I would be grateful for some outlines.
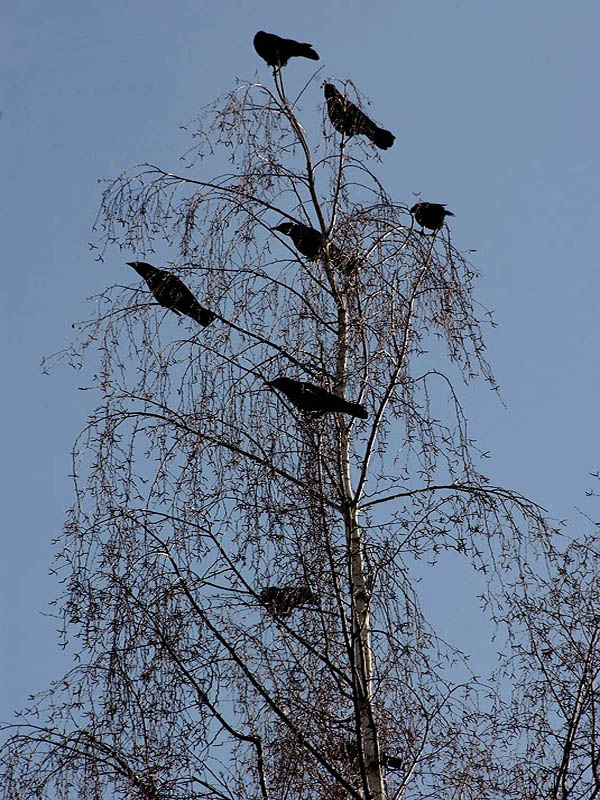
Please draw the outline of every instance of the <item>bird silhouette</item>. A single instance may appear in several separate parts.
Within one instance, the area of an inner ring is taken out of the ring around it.
[[[326,240],[322,233],[311,227],[300,223],[285,222],[271,229],[290,237],[298,251],[310,261],[315,261],[323,254],[324,245]]]
[[[454,216],[453,212],[446,210],[444,204],[425,202],[421,202],[414,205],[409,211],[413,214],[418,224],[425,228],[436,230],[440,229],[443,225],[445,220],[445,216]]]
[[[353,766],[357,765],[359,757],[360,747],[355,739],[347,739],[331,743],[328,748],[329,755],[334,759],[348,762]],[[404,762],[402,758],[390,755],[385,752],[381,753],[380,763],[391,770],[399,770],[403,768]]]
[[[379,127],[359,108],[339,92],[332,83],[324,83],[324,93],[327,105],[328,116],[334,128],[339,132],[349,137],[363,134],[376,146],[381,149],[388,149],[394,144],[395,136],[389,131]]]
[[[313,593],[308,587],[286,586],[281,587],[269,586],[262,590],[259,595],[261,601],[267,610],[275,616],[279,616],[283,617],[287,616],[296,608],[302,605],[307,604],[318,605],[317,599]]]
[[[311,413],[315,416],[321,416],[326,413],[334,412],[345,413],[357,418],[368,419],[368,412],[362,404],[350,402],[339,396],[327,390],[308,382],[304,382],[282,376],[266,382],[270,387],[280,391],[287,397],[292,404],[302,411]]]
[[[283,38],[271,33],[260,31],[255,34],[253,42],[255,49],[259,56],[265,60],[268,65],[274,68],[280,68],[286,65],[288,61],[291,57],[303,57],[315,60],[319,60],[319,56],[309,43],[303,43],[290,39]]]
[[[310,261],[315,261],[324,256],[327,238],[319,231],[302,223],[285,222],[271,229],[290,237],[299,252]],[[338,268],[349,274],[357,270],[360,265],[360,259],[343,251],[333,243],[329,243],[328,253],[332,263]]]
[[[383,765],[387,767],[391,770],[399,770],[403,769],[405,760],[402,758],[397,756],[393,756],[386,753],[382,753],[381,761]]]
[[[211,311],[202,307],[187,286],[175,275],[165,270],[159,269],[146,262],[134,261],[125,263],[135,269],[138,274],[145,280],[155,300],[162,306],[178,314],[186,315],[204,327],[214,320],[216,315]]]

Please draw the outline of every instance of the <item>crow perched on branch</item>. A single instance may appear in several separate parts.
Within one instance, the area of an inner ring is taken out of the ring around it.
[[[404,768],[404,759],[400,757],[390,755],[386,753],[382,753],[381,763],[385,766],[392,770],[400,770]]]
[[[267,385],[282,392],[299,410],[306,412],[312,412],[314,416],[321,416],[326,413],[332,412],[345,413],[357,418],[368,419],[368,413],[365,407],[361,404],[350,402],[327,390],[308,382],[304,382],[285,377],[279,377],[272,381],[267,381]]]
[[[253,43],[256,51],[260,57],[264,59],[268,65],[274,68],[285,66],[291,57],[303,57],[315,60],[319,60],[319,56],[309,43],[301,43],[291,39],[283,38],[271,33],[260,31],[254,36]]]
[[[453,212],[446,210],[445,204],[421,202],[414,205],[409,211],[413,214],[416,220],[423,228],[427,228],[435,231],[439,229],[443,226],[445,220],[445,216],[454,216]]]
[[[311,262],[323,257],[327,240],[322,233],[315,229],[301,223],[285,222],[271,229],[290,237],[299,252]],[[361,263],[356,256],[348,255],[334,244],[330,242],[328,250],[331,261],[336,267],[349,274],[357,270]]]
[[[339,92],[333,84],[324,83],[324,93],[327,104],[327,112],[333,127],[339,132],[348,136],[364,135],[375,145],[381,149],[388,149],[393,145],[395,137],[391,132],[379,127],[361,110]]]
[[[310,261],[315,261],[322,255],[324,247],[325,240],[322,233],[311,227],[300,223],[285,222],[273,228],[272,231],[277,231],[291,238],[297,250],[306,258]]]
[[[316,597],[308,587],[301,587],[289,586],[279,587],[271,586],[264,589],[260,592],[259,597],[266,609],[275,616],[286,617],[296,608],[302,605],[307,604],[318,605]]]
[[[215,314],[209,310],[202,307],[187,286],[176,276],[168,271],[159,269],[145,262],[135,261],[125,263],[135,269],[138,274],[145,280],[155,300],[164,307],[176,313],[188,316],[204,327],[211,323],[215,318]]]
[[[347,761],[353,766],[357,765],[359,758],[359,746],[355,739],[344,739],[346,740],[338,741],[329,746],[328,750],[329,754],[333,759]],[[404,766],[404,760],[399,757],[390,755],[385,752],[381,753],[380,763],[391,770],[401,770]]]

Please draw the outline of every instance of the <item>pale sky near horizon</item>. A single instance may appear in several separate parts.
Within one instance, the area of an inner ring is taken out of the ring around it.
[[[49,575],[65,512],[72,501],[70,449],[94,405],[91,393],[77,391],[87,377],[64,366],[42,376],[39,361],[69,344],[72,323],[92,314],[85,298],[116,282],[132,281],[122,253],[109,251],[102,265],[88,246],[101,194],[98,179],[114,177],[125,168],[149,160],[173,169],[190,142],[179,128],[239,79],[269,81],[269,70],[253,51],[252,37],[259,28],[313,43],[326,75],[352,79],[370,99],[374,118],[397,135],[394,147],[385,153],[379,171],[394,199],[411,204],[414,195],[449,204],[454,244],[475,251],[470,257],[481,273],[476,298],[494,313],[498,327],[487,331],[488,355],[501,387],[506,408],[484,386],[462,390],[472,435],[491,456],[485,467],[492,480],[530,496],[557,518],[568,518],[573,535],[589,527],[577,507],[599,519],[598,509],[585,497],[590,473],[600,468],[598,411],[599,267],[595,243],[598,215],[598,96],[600,8],[597,2],[434,0],[426,4],[373,1],[238,2],[106,0],[102,3],[7,1],[1,35],[0,126],[4,263],[2,309],[3,504],[5,515],[1,568],[2,620],[0,627],[0,720],[8,720],[32,691],[42,690],[70,664],[58,647],[48,603],[62,592],[57,577]],[[454,574],[443,577],[452,597],[442,603],[455,615],[453,633],[467,641],[479,623],[462,610],[469,590],[467,572],[456,586]],[[291,64],[285,79],[300,89],[315,65]]]

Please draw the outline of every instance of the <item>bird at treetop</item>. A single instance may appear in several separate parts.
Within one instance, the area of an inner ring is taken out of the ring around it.
[[[359,108],[339,92],[332,83],[324,83],[324,93],[327,104],[327,110],[329,118],[334,128],[339,132],[348,136],[365,135],[375,145],[381,149],[388,149],[393,145],[395,137],[391,132],[379,127]]]
[[[280,391],[301,411],[310,412],[316,417],[331,412],[345,413],[357,418],[368,419],[368,412],[362,404],[350,402],[339,396],[327,390],[308,382],[304,382],[285,377],[279,377],[274,380],[265,382],[271,387]]]
[[[315,261],[324,255],[327,238],[319,231],[302,223],[285,222],[271,229],[290,237],[299,252],[310,261]],[[347,273],[351,273],[358,269],[360,263],[357,257],[345,253],[331,242],[328,249],[329,255],[333,264]]]
[[[283,617],[287,616],[296,608],[304,604],[318,605],[316,597],[308,587],[285,586],[281,587],[270,586],[262,590],[259,595],[261,601],[267,610],[275,616],[279,616]]]
[[[435,231],[439,229],[443,226],[445,220],[445,216],[454,216],[453,212],[446,210],[444,204],[425,202],[421,202],[414,205],[409,211],[413,214],[416,220],[423,228],[427,228]]]
[[[165,270],[159,269],[146,262],[135,261],[125,263],[135,269],[138,274],[145,280],[155,300],[162,306],[178,314],[186,315],[204,327],[214,320],[216,315],[211,311],[202,307],[187,286],[175,275]]]
[[[268,65],[274,68],[285,66],[291,57],[303,57],[315,60],[319,60],[319,56],[309,43],[303,43],[290,39],[283,38],[271,33],[260,31],[255,34],[253,42],[255,49],[259,56],[265,60]]]

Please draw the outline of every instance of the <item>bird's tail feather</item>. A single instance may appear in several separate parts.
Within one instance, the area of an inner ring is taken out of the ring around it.
[[[381,149],[389,149],[393,144],[395,140],[395,136],[389,131],[385,129],[374,126],[372,131],[370,133],[369,137],[374,145]]]
[[[364,405],[357,403],[353,403],[346,401],[346,412],[351,415],[357,418],[364,419],[368,419],[368,412]]]
[[[319,604],[318,600],[311,590],[304,587],[298,590],[298,599],[299,603],[311,604],[318,606]]]
[[[200,325],[204,327],[208,326],[217,316],[211,311],[200,306],[197,308],[191,309],[187,314],[193,319]]]
[[[309,43],[299,43],[297,55],[305,57],[314,60],[320,60],[319,56]]]

